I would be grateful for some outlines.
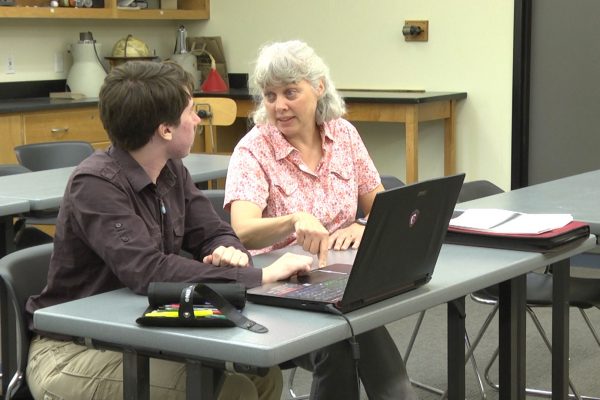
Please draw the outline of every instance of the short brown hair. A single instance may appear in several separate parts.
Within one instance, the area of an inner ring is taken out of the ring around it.
[[[148,143],[159,125],[163,123],[179,126],[181,113],[188,106],[193,90],[193,77],[177,64],[170,62],[130,61],[113,69],[106,77],[99,94],[99,103],[100,117],[113,145],[127,151],[136,150]]]

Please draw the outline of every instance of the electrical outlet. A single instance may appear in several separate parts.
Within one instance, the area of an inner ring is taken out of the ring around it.
[[[54,55],[54,72],[57,73],[63,73],[64,71],[64,61],[63,54],[60,52],[56,52]]]
[[[429,29],[428,24],[428,20],[406,20],[403,29],[403,34],[405,38],[405,41],[428,41],[428,35]]]
[[[14,57],[12,55],[8,55],[6,59],[5,72],[7,74],[15,74],[16,72],[14,61]]]

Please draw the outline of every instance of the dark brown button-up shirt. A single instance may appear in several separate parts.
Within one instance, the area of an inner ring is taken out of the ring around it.
[[[47,285],[40,295],[31,297],[26,306],[31,327],[32,313],[40,308],[120,288],[127,287],[139,294],[146,294],[149,282],[216,282],[239,281],[249,287],[261,285],[262,271],[253,267],[245,268],[216,267],[199,261],[219,246],[232,246],[246,251],[230,226],[219,218],[208,199],[195,186],[181,160],[170,160],[161,172],[155,185],[142,168],[128,153],[117,148],[110,148],[103,152],[97,152],[79,165],[70,177],[59,212]],[[178,255],[182,249],[192,254],[194,259]]]

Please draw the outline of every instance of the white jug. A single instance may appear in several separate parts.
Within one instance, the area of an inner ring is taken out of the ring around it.
[[[96,53],[100,54],[101,50],[101,45],[93,42],[80,42],[72,45],[71,50],[73,56],[74,62],[69,71],[66,82],[71,92],[84,94],[87,97],[98,97],[100,89],[106,76],[106,72],[97,58]]]

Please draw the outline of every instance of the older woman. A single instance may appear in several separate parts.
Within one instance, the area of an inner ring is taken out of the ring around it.
[[[299,40],[266,45],[260,51],[251,82],[258,106],[253,115],[255,126],[237,145],[232,156],[226,183],[225,208],[230,210],[232,226],[244,245],[255,254],[297,243],[307,251],[319,255],[319,265],[324,267],[329,249],[340,250],[358,247],[364,231],[364,224],[355,220],[357,206],[368,216],[377,192],[383,190],[379,175],[355,127],[343,118],[345,106],[330,77],[328,67],[312,48]],[[370,399],[416,399],[399,352],[385,326],[357,336],[361,355],[358,365],[358,374]],[[355,378],[355,367],[350,347],[347,342],[340,342],[294,360],[299,365],[314,372],[310,399],[349,399],[358,397],[357,385],[350,384]]]

